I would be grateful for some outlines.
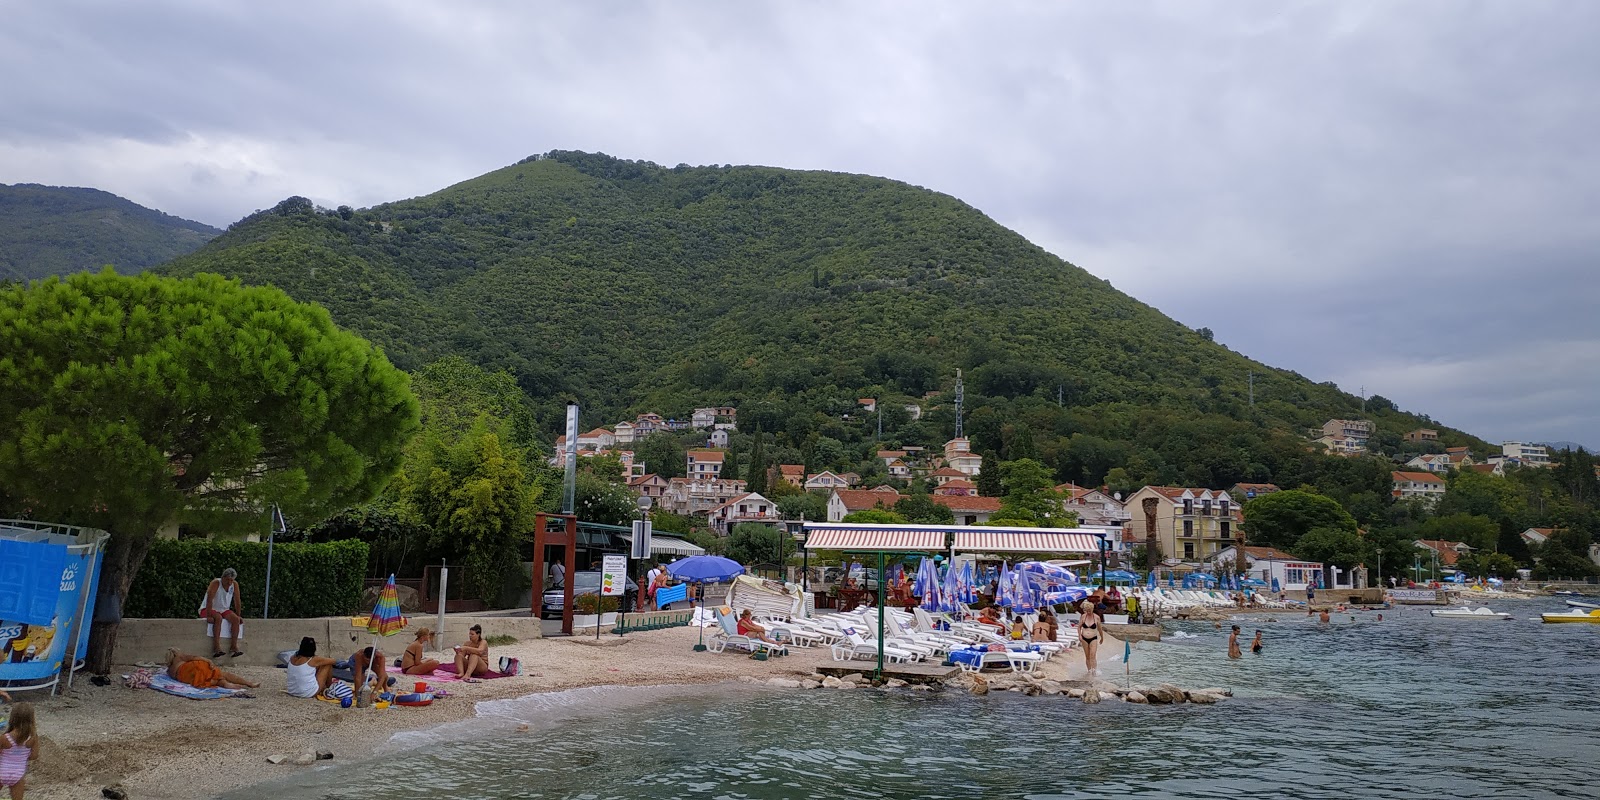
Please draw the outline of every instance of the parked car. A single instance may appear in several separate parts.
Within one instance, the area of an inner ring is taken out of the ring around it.
[[[541,619],[552,619],[562,617],[564,608],[564,583],[557,582],[547,587],[541,599],[540,615]],[[574,598],[586,594],[598,594],[601,586],[601,572],[597,570],[574,572]],[[638,587],[635,581],[630,578],[627,582],[626,592],[621,599],[623,608],[632,609],[634,605]]]

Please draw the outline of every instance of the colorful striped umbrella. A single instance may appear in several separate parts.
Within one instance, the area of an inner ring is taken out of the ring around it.
[[[392,573],[378,597],[377,604],[369,617],[367,629],[370,633],[381,636],[390,636],[404,628],[408,621],[401,615],[394,575]]]

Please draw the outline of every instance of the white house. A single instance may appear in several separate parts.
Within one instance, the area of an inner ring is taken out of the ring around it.
[[[964,437],[950,440],[945,445],[945,466],[959,471],[970,477],[978,475],[981,470],[982,457],[971,452],[970,441]]]
[[[888,462],[888,474],[892,477],[907,479],[911,477],[912,471],[905,461],[897,458]]]
[[[613,426],[615,442],[618,444],[628,444],[633,442],[635,438],[635,425],[631,422],[623,421],[617,423]]]
[[[1502,443],[1502,454],[1505,459],[1513,460],[1525,466],[1536,467],[1547,467],[1551,465],[1548,450],[1545,446],[1513,441],[1507,441]]]
[[[1440,474],[1449,472],[1454,466],[1451,457],[1447,454],[1422,454],[1414,457],[1405,464],[1414,469]]]
[[[712,432],[709,437],[709,445],[713,448],[727,448],[729,441],[729,432],[725,429],[717,429]]]
[[[1554,533],[1556,529],[1550,528],[1529,528],[1521,532],[1520,536],[1524,542],[1531,546],[1543,545]]]
[[[1245,571],[1248,577],[1259,579],[1270,587],[1276,579],[1279,591],[1304,591],[1308,584],[1323,572],[1323,564],[1299,559],[1275,548],[1246,545],[1243,549],[1246,561]],[[1237,557],[1239,547],[1235,545],[1220,550],[1212,559],[1213,565],[1226,564],[1231,567]]]
[[[1422,498],[1431,503],[1435,502],[1446,493],[1446,481],[1433,473],[1428,472],[1392,471],[1391,476],[1393,486],[1392,493],[1395,498],[1403,499],[1410,498]]]
[[[827,490],[848,488],[850,484],[843,478],[830,471],[824,471],[807,476],[804,482],[804,489],[809,490]]]
[[[1345,456],[1359,455],[1366,452],[1366,440],[1360,440],[1339,436],[1323,436],[1315,441],[1324,446],[1330,454]]]
[[[724,451],[707,449],[689,449],[687,453],[687,477],[697,480],[719,479],[725,456]]]
[[[1062,505],[1064,510],[1075,512],[1080,525],[1120,527],[1132,518],[1125,506],[1118,498],[1096,489],[1084,488],[1069,482],[1054,487],[1065,495]]]
[[[708,513],[712,509],[746,492],[747,484],[742,480],[721,480],[715,479],[693,480],[679,477],[670,480],[659,502],[664,509],[680,514],[693,514]]]
[[[745,522],[773,522],[780,519],[775,504],[760,494],[754,493],[745,493],[732,498],[711,509],[707,515],[712,526],[719,534],[726,535],[734,525]]]

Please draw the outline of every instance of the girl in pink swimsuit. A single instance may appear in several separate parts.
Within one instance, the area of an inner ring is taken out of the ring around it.
[[[31,704],[24,702],[13,706],[6,731],[0,738],[0,787],[9,788],[11,800],[22,800],[26,787],[25,777],[29,761],[37,757],[38,744],[35,729],[35,714]]]

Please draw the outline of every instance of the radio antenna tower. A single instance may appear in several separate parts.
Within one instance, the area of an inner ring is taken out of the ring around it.
[[[955,439],[963,438],[962,408],[964,400],[964,390],[962,380],[962,372],[958,368],[957,373],[957,380],[955,390]]]

